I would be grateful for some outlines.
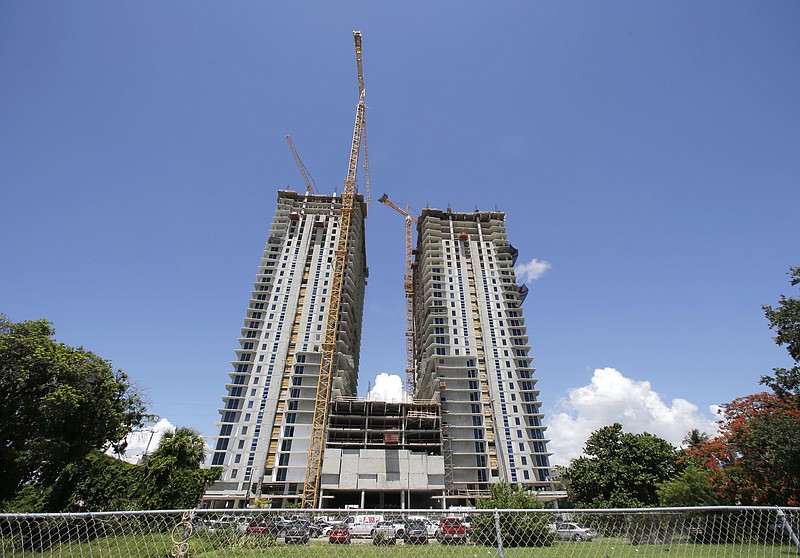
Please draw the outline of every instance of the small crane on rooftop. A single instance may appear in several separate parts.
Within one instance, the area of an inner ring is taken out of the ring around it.
[[[307,194],[318,194],[315,182],[308,172],[305,166],[302,162],[292,140],[290,135],[286,135],[285,138],[290,148],[298,168],[305,182],[307,190]]]

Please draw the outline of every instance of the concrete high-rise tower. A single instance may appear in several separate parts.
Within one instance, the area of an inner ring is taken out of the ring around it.
[[[414,271],[414,313],[416,374],[414,397],[419,400],[437,401],[441,404],[442,436],[447,504],[466,503],[467,499],[486,492],[491,484],[502,481],[527,484],[533,489],[550,489],[547,444],[529,352],[530,347],[521,307],[528,288],[516,284],[514,269],[517,251],[508,241],[503,212],[480,212],[464,213],[424,209],[418,220],[418,238]]]
[[[295,501],[306,479],[311,432],[334,269],[334,260],[342,214],[342,201],[340,197],[279,191],[277,207],[249,302],[220,412],[219,431],[213,451],[212,465],[224,466],[223,477],[206,492],[203,505],[216,508],[240,507],[257,496],[269,496],[277,506],[283,497]],[[339,327],[331,386],[331,398],[356,395],[364,295],[367,271],[364,232],[365,205],[362,196],[356,195],[351,216],[347,259],[343,274]]]

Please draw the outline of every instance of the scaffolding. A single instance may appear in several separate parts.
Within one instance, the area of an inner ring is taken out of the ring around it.
[[[429,403],[415,403],[389,402],[349,397],[339,397],[331,405],[329,415],[327,447],[332,448],[385,449],[405,449],[415,452],[423,452],[429,455],[441,455],[442,448],[440,405]]]

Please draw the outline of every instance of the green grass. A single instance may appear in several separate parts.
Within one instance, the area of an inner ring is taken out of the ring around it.
[[[373,546],[369,540],[361,540],[349,545],[333,545],[317,540],[305,545],[286,545],[261,536],[242,537],[236,534],[203,532],[194,534],[189,540],[189,554],[186,558],[447,558],[496,558],[498,554],[496,548],[476,545],[439,545],[435,543],[424,545]],[[665,544],[631,545],[628,539],[604,537],[589,543],[557,542],[549,547],[519,548],[504,548],[504,558],[640,558],[649,557],[670,558],[773,558],[798,556],[797,549],[790,545],[740,544]],[[173,547],[169,534],[109,536],[82,543],[55,544],[46,550],[38,551],[20,548],[19,539],[0,540],[0,558],[168,558]]]

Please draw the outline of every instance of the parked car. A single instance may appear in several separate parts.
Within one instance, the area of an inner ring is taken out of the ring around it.
[[[378,545],[395,545],[397,536],[395,526],[392,522],[382,521],[376,524],[372,532],[372,536],[373,544]]]
[[[345,526],[341,525],[333,526],[333,527],[330,531],[328,538],[329,542],[333,544],[349,544],[351,541],[351,537],[349,529]]]
[[[402,530],[398,529],[398,533],[397,534],[398,538],[404,538],[404,534],[400,533],[405,531],[405,525],[411,522],[420,522],[425,525],[428,537],[431,538],[435,537],[436,532],[438,528],[438,522],[431,521],[430,519],[424,516],[408,516],[404,521],[403,528]]]
[[[329,522],[324,520],[319,519],[315,519],[310,525],[311,537],[318,537],[323,535],[327,535],[333,525]]]
[[[251,521],[245,529],[245,533],[248,534],[253,533],[257,534],[270,535],[274,536],[276,534],[275,527],[271,522],[267,520],[259,521]]]
[[[293,543],[297,543],[304,544],[309,542],[310,534],[307,522],[300,521],[296,521],[288,528],[284,536],[284,542],[288,544]]]
[[[427,526],[423,521],[417,520],[410,520],[406,522],[402,537],[405,542],[409,544],[427,544],[428,540],[428,533]]]
[[[332,522],[323,528],[322,535],[328,537],[334,529],[343,528],[347,529],[347,525],[342,522]]]
[[[559,540],[582,541],[592,541],[597,536],[596,532],[589,528],[583,527],[576,523],[568,522],[563,522],[558,524],[556,529],[555,538]]]
[[[436,532],[436,538],[439,543],[456,544],[465,543],[467,539],[467,530],[460,518],[452,517],[443,517],[440,522]]]
[[[229,515],[224,515],[216,519],[212,519],[205,522],[208,531],[215,532],[215,531],[236,530],[243,532],[245,532],[248,525],[242,519]]]
[[[349,516],[344,520],[350,532],[352,537],[371,537],[377,524],[384,521],[384,515],[374,514],[372,515],[353,515]]]

